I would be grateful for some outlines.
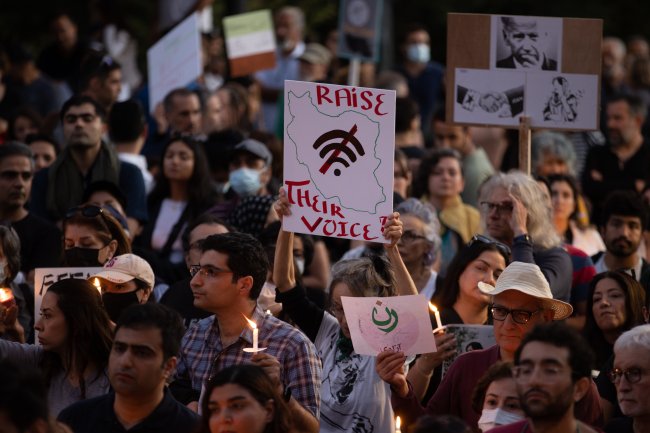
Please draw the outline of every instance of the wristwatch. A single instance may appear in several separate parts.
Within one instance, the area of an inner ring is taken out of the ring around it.
[[[513,238],[513,243],[520,242],[528,243],[528,244],[532,245],[533,243],[530,237],[527,233],[520,235]]]
[[[287,388],[286,386],[282,395],[284,401],[288,403],[290,400],[292,395],[291,388],[287,386]]]

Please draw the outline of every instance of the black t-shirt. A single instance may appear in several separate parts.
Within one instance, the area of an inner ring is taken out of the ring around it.
[[[63,410],[58,416],[58,420],[66,424],[76,433],[122,433],[126,432],[187,433],[194,432],[199,422],[199,416],[174,399],[170,392],[166,388],[164,397],[161,402],[148,417],[127,431],[116,417],[113,407],[115,397],[113,393],[78,402]]]
[[[61,259],[61,251],[62,243],[60,230],[52,223],[30,212],[26,217],[19,221],[12,223],[12,227],[16,230],[21,242],[21,271],[26,273],[35,268],[48,267],[56,267],[60,265]]]
[[[177,311],[182,316],[184,324],[187,329],[196,322],[211,315],[209,312],[199,309],[193,305],[193,295],[190,286],[190,278],[185,279],[175,283],[169,287],[160,300],[159,303],[167,306]]]

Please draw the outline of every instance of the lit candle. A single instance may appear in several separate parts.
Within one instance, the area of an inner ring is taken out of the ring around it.
[[[252,351],[254,352],[258,350],[258,335],[259,331],[255,322],[251,320],[244,316],[250,327],[252,328],[253,332],[253,346]]]
[[[272,313],[270,309],[267,309],[265,313],[267,314],[265,315],[272,315]]]
[[[5,308],[9,308],[15,304],[15,299],[13,293],[10,289],[6,288],[0,288],[0,302]]]
[[[396,417],[395,426],[395,433],[401,433],[401,420],[399,416]]]
[[[95,276],[93,283],[93,284],[97,289],[97,290],[101,292],[101,285],[99,279],[96,277]]]
[[[442,324],[441,322],[440,315],[439,311],[435,305],[430,302],[429,301],[429,306],[430,310],[434,313],[436,321],[436,330],[442,328]]]

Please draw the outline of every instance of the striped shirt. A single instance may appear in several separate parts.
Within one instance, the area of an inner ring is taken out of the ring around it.
[[[264,314],[260,308],[256,306],[252,320],[256,322],[259,330],[259,347],[266,347],[266,353],[277,358],[281,366],[281,380],[285,388],[289,387],[293,398],[318,419],[319,415],[321,375],[321,361],[312,342],[299,330],[271,315]],[[190,380],[193,390],[200,391],[210,378],[222,369],[233,365],[249,363],[252,353],[243,352],[243,348],[252,347],[252,330],[246,327],[235,342],[226,347],[222,346],[218,322],[214,315],[197,322],[187,331],[182,340],[181,349],[176,372],[176,378]]]

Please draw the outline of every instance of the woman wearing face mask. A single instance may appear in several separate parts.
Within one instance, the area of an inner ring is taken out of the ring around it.
[[[181,235],[187,222],[197,217],[216,202],[216,194],[212,186],[207,163],[201,143],[186,135],[179,135],[171,138],[164,147],[162,157],[162,167],[153,189],[148,198],[149,221],[136,241],[139,246],[155,252],[160,262],[155,264],[157,274],[164,278],[173,280],[187,272],[183,264],[184,254],[182,246]],[[182,274],[172,271],[173,265],[179,265],[184,270]]]
[[[236,365],[222,370],[218,373],[208,382],[205,394],[207,398],[203,399],[202,406],[202,416],[201,426],[197,433],[284,433],[292,431],[291,426],[291,418],[288,406],[284,401],[279,390],[274,387],[272,382],[261,367],[250,365]]]
[[[112,216],[108,210],[94,205],[83,205],[69,209],[63,222],[64,254],[63,265],[73,267],[101,267],[114,256],[132,252],[128,237],[117,220]]]
[[[0,358],[7,358],[18,364],[36,366],[43,372],[48,388],[48,399],[51,415],[55,416],[62,410],[71,404],[81,400],[106,394],[109,390],[110,384],[106,372],[112,341],[112,332],[108,316],[102,306],[100,295],[97,290],[90,282],[80,279],[65,279],[52,284],[43,297],[40,309],[40,318],[36,321],[35,328],[38,334],[39,345],[24,344],[0,340]],[[10,325],[16,327],[15,323]]]
[[[478,424],[480,431],[485,432],[497,426],[511,424],[524,418],[525,416],[521,407],[520,400],[517,392],[516,383],[512,374],[512,364],[504,362],[498,362],[490,367],[485,374],[478,382],[472,394],[472,406],[476,412],[481,414]]]
[[[332,270],[332,282],[330,286],[331,314],[309,301],[303,288],[296,285],[293,270],[295,266],[292,247],[293,233],[281,231],[278,237],[275,255],[273,276],[278,290],[277,300],[282,302],[284,310],[317,347],[323,363],[323,375],[321,387],[321,433],[345,431],[365,431],[392,432],[395,424],[390,400],[391,393],[387,384],[383,383],[374,366],[375,357],[355,353],[350,337],[350,333],[342,305],[341,296],[363,297],[367,296],[378,297],[412,294],[418,293],[402,261],[396,245],[402,233],[402,224],[397,213],[393,213],[384,227],[384,237],[391,242],[385,246],[389,262],[381,256],[348,260],[337,263]],[[274,209],[281,216],[288,215],[291,210],[283,188]]]
[[[106,263],[102,271],[90,277],[89,281],[94,283],[96,279],[101,287],[103,304],[112,322],[117,322],[123,310],[134,304],[143,304],[149,300],[155,281],[154,273],[150,265],[142,258],[134,254],[124,254],[113,258]]]

